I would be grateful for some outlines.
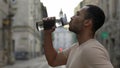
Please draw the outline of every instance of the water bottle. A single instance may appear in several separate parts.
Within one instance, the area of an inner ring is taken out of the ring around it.
[[[57,29],[59,27],[64,27],[65,25],[65,28],[66,28],[65,24],[66,25],[68,26],[68,23],[66,18],[63,17],[59,19],[54,19],[56,20],[52,22],[54,23],[48,23],[50,22],[46,23],[47,27],[48,28],[53,27],[51,26],[55,25]],[[38,22],[36,22],[36,27],[38,31],[44,30],[45,28],[44,27],[45,23],[43,26],[44,21],[42,20]]]

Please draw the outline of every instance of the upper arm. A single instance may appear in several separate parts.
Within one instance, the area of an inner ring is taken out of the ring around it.
[[[68,48],[64,50],[63,51],[58,53],[54,61],[53,66],[55,66],[66,65],[68,57],[70,52],[73,47],[69,48]]]
[[[61,52],[58,53],[54,61],[52,66],[55,66],[66,65],[68,57],[69,57],[69,54],[72,49],[72,48],[76,47],[74,46],[75,44],[72,46],[71,47],[66,49]]]
[[[113,67],[109,59],[109,58],[104,50],[100,48],[92,47],[90,48],[85,49],[83,53],[84,59],[85,62],[89,65],[94,68],[113,68]]]
[[[58,53],[53,63],[53,66],[57,66],[64,65],[67,63],[67,57],[61,52],[59,53]]]

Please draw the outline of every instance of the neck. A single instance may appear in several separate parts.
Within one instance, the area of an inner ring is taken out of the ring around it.
[[[89,32],[83,32],[78,34],[77,33],[77,37],[79,44],[79,45],[85,42],[90,39],[93,39],[94,38],[93,33]]]

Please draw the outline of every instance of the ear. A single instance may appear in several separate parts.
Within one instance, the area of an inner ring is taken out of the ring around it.
[[[92,26],[92,20],[91,19],[87,19],[86,21],[85,19],[84,25],[87,26]]]

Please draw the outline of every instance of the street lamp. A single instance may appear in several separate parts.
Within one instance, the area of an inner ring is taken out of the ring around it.
[[[12,19],[14,16],[15,15],[17,8],[12,6],[13,4],[12,2],[13,0],[8,0],[7,4],[8,3],[8,16],[4,19],[2,24],[3,24],[3,44],[4,44],[4,50],[6,50],[6,56],[7,56],[7,64],[14,64],[14,55],[13,55],[13,40],[12,40]],[[15,0],[14,1],[15,1]]]
[[[8,50],[8,64],[12,64],[16,61],[13,60],[15,59],[14,56],[13,50],[14,52],[13,48],[14,49],[12,37],[12,23],[13,19],[12,19],[16,13],[17,9],[16,5],[14,4],[16,4],[16,0],[9,0],[8,5],[9,5],[8,10],[9,8],[8,13],[8,15],[9,25],[10,23],[8,31],[9,35],[9,38],[8,43],[9,41]]]

